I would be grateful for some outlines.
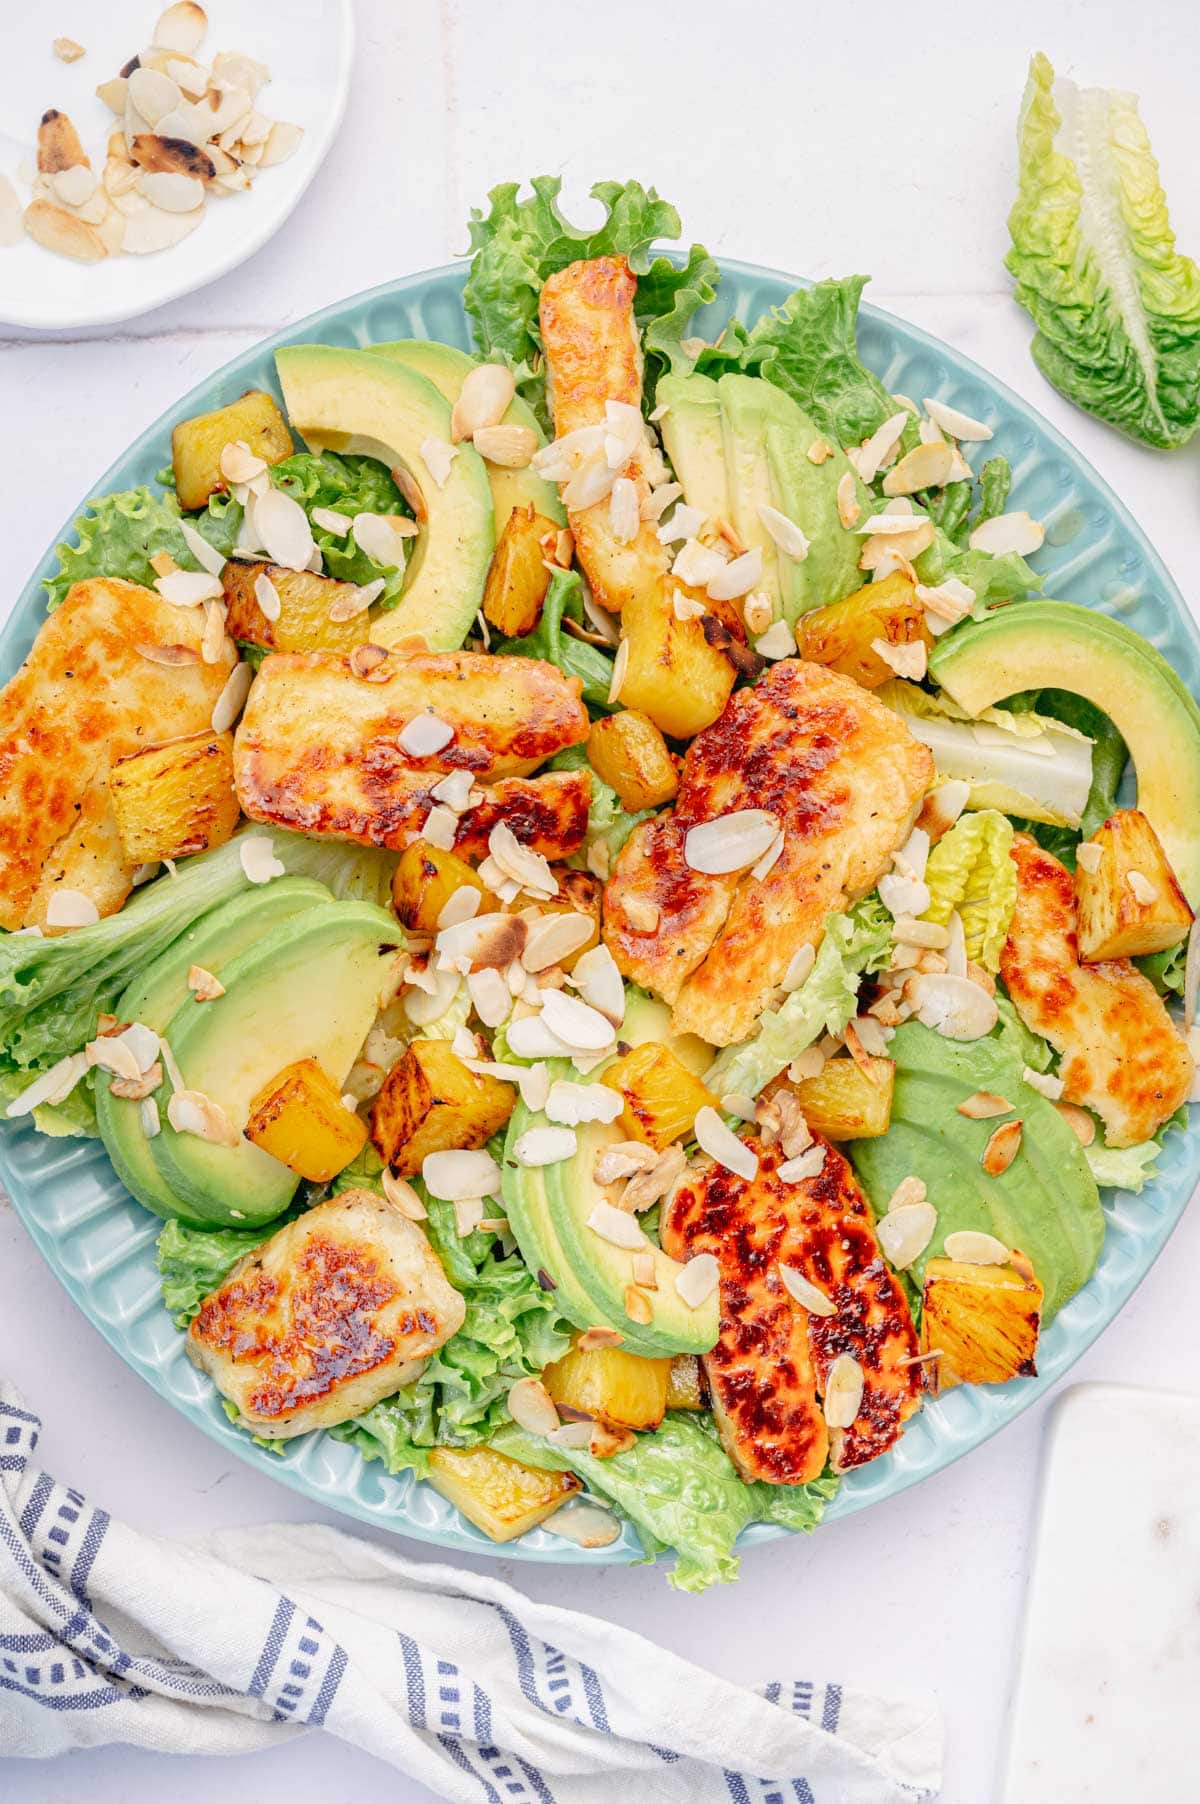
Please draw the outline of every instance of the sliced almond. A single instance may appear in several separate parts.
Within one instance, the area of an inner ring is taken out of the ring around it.
[[[1057,1111],[1072,1129],[1082,1146],[1087,1147],[1095,1141],[1096,1125],[1094,1117],[1086,1110],[1071,1103],[1059,1101],[1054,1104]]]
[[[109,1087],[112,1096],[126,1100],[143,1101],[162,1085],[164,1077],[164,1070],[162,1064],[156,1061],[146,1071],[139,1073],[136,1078],[118,1076],[112,1079]]]
[[[175,81],[160,71],[145,67],[138,67],[128,79],[127,97],[151,128],[156,128],[161,119],[175,110],[182,102],[181,90]]]
[[[178,643],[166,644],[143,643],[135,646],[136,654],[148,662],[167,668],[195,665],[201,661],[200,653],[195,647]]]
[[[67,115],[52,107],[41,116],[37,136],[37,169],[40,174],[51,175],[76,166],[90,166],[75,127]]]
[[[169,1123],[177,1133],[192,1135],[210,1143],[233,1149],[241,1146],[241,1136],[221,1106],[205,1094],[196,1090],[183,1089],[174,1091],[168,1104],[167,1113]]]
[[[858,498],[858,491],[853,471],[846,470],[837,484],[836,501],[840,523],[845,530],[852,530],[857,524],[861,515],[861,508]]]
[[[241,713],[253,681],[254,672],[247,662],[239,662],[232,670],[212,713],[211,724],[214,731],[219,732],[229,731]]]
[[[196,176],[172,171],[144,171],[138,180],[138,189],[152,205],[170,213],[187,214],[203,204],[205,191],[203,181]]]
[[[1010,1249],[994,1236],[978,1230],[961,1230],[946,1235],[944,1243],[946,1256],[958,1263],[986,1265],[1004,1265],[1010,1263]]]
[[[507,367],[494,363],[483,363],[471,369],[464,381],[451,415],[451,440],[456,444],[471,437],[480,429],[500,424],[515,395],[515,377]]]
[[[160,15],[153,34],[153,45],[161,49],[174,51],[190,56],[199,48],[207,29],[208,19],[204,8],[193,0],[177,0]]]
[[[826,1423],[831,1428],[847,1429],[852,1426],[861,1405],[864,1388],[864,1372],[858,1362],[850,1354],[841,1354],[832,1363],[826,1378],[823,1404]]]
[[[41,199],[30,202],[24,213],[25,232],[45,249],[77,261],[89,263],[101,261],[108,253],[105,243],[97,229],[63,208]]]
[[[187,977],[187,985],[192,994],[198,1002],[216,1000],[225,994],[225,989],[212,972],[197,964],[189,966]]]
[[[1028,556],[1040,549],[1045,537],[1045,527],[1030,517],[1027,511],[1021,510],[993,517],[972,530],[968,540],[970,549],[987,552],[995,556],[1011,553]]]
[[[427,1220],[427,1210],[414,1188],[393,1172],[389,1166],[385,1166],[381,1175],[381,1183],[386,1200],[409,1220],[418,1221]]]
[[[576,1341],[576,1350],[584,1352],[596,1351],[605,1348],[614,1348],[622,1345],[625,1337],[620,1330],[607,1326],[597,1325],[586,1328]]]
[[[1008,1099],[996,1093],[978,1091],[957,1105],[957,1112],[965,1117],[972,1119],[985,1119],[1011,1113],[1014,1106]]]
[[[167,136],[153,131],[134,134],[130,145],[132,159],[144,172],[179,174],[198,179],[202,184],[214,181],[216,171],[211,159],[202,147],[180,136]]]
[[[626,1286],[624,1292],[624,1312],[629,1319],[640,1326],[650,1326],[653,1321],[653,1304],[651,1298],[638,1285],[630,1283]]]
[[[810,1314],[822,1318],[830,1318],[837,1314],[837,1306],[826,1294],[815,1285],[797,1268],[781,1262],[777,1269],[781,1281],[789,1296]]]
[[[298,148],[304,135],[303,128],[293,123],[279,121],[274,124],[265,144],[259,166],[264,168],[277,166],[291,157]]]
[[[949,477],[953,460],[951,447],[943,440],[919,444],[901,458],[886,475],[882,484],[884,496],[908,496],[929,488],[943,487]]]
[[[172,248],[197,228],[203,218],[203,208],[197,208],[189,213],[167,212],[151,204],[145,210],[126,215],[122,247],[125,252],[137,255],[148,255]]]
[[[1020,1148],[1022,1133],[1022,1121],[1017,1120],[1003,1123],[991,1134],[981,1158],[982,1169],[992,1176],[999,1176],[1009,1169]]]

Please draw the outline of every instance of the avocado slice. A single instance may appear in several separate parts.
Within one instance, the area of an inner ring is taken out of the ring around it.
[[[631,1049],[649,1042],[665,1045],[692,1074],[703,1077],[713,1062],[716,1051],[696,1034],[676,1032],[671,1024],[671,1009],[665,1002],[627,983],[625,1016],[620,1031],[620,1040]]]
[[[277,369],[291,425],[310,449],[369,455],[394,468],[401,465],[419,489],[426,511],[398,606],[372,620],[372,641],[387,647],[408,636],[420,635],[435,652],[459,647],[478,611],[494,544],[492,493],[485,464],[471,445],[459,445],[443,485],[439,487],[420,454],[420,445],[430,439],[450,444],[450,404],[430,381],[399,363],[358,350],[321,345],[293,345],[276,352]]]
[[[278,925],[225,967],[221,977],[227,993],[215,1002],[201,1003],[189,996],[172,1015],[166,1034],[187,1085],[217,1102],[240,1132],[246,1125],[251,1101],[262,1086],[283,1067],[302,1057],[314,1057],[339,1087],[343,1083],[375,1017],[384,976],[402,934],[393,918],[372,903],[331,902]],[[161,1105],[162,1130],[149,1144],[158,1173],[176,1199],[180,1217],[205,1224],[240,1225],[270,1221],[287,1207],[299,1181],[295,1173],[245,1139],[233,1149],[173,1130]]]
[[[683,492],[684,503],[700,510],[708,520],[731,519],[729,487],[725,461],[720,400],[717,380],[695,373],[685,376],[665,375],[658,380],[655,397],[658,404],[668,408],[659,425],[663,444]]]
[[[366,350],[402,364],[431,382],[453,407],[469,372],[477,366],[478,360],[460,349],[436,341],[402,340],[367,346]],[[533,505],[537,513],[565,527],[567,518],[555,485],[538,476],[532,468],[509,468],[490,464],[486,466],[493,497],[495,535],[498,540],[514,508]],[[526,426],[536,433],[539,446],[544,445],[545,436],[531,407],[517,394],[503,417],[503,424]]]
[[[960,707],[973,715],[1013,694],[1045,686],[1076,692],[1107,714],[1124,738],[1137,773],[1137,805],[1152,824],[1190,904],[1200,905],[1200,708],[1170,665],[1150,643],[1121,623],[1091,609],[1059,600],[1035,599],[964,624],[942,640],[930,657],[930,673]]]
[[[529,1169],[517,1166],[510,1156],[514,1141],[531,1127],[545,1124],[545,1116],[519,1103],[509,1124],[503,1174],[503,1192],[507,1217],[527,1265],[546,1274],[555,1285],[557,1307],[580,1329],[599,1324],[619,1330],[627,1351],[650,1357],[707,1352],[717,1341],[719,1314],[716,1292],[696,1310],[685,1303],[675,1286],[681,1265],[651,1245],[658,1288],[648,1291],[654,1318],[648,1326],[633,1323],[625,1312],[625,1289],[633,1280],[633,1254],[606,1241],[586,1224],[588,1215],[603,1195],[593,1178],[594,1158],[603,1145],[621,1139],[619,1126],[594,1123],[578,1126],[576,1155],[555,1165]],[[562,1074],[576,1078],[565,1066]]]
[[[253,888],[205,914],[140,972],[116,1004],[119,1020],[142,1023],[160,1033],[189,996],[187,973],[195,963],[219,977],[224,968],[277,926],[314,904],[334,900],[325,886],[306,878],[287,877]],[[167,1219],[180,1215],[180,1202],[161,1176],[140,1123],[140,1103],[111,1095],[111,1074],[96,1068],[95,1102],[99,1131],[114,1168],[130,1193],[145,1207]]]

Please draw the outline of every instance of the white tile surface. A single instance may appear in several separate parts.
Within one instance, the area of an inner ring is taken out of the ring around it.
[[[498,180],[559,169],[573,198],[600,176],[635,173],[677,202],[692,233],[718,252],[814,275],[873,270],[872,299],[969,353],[1042,409],[1089,456],[1127,502],[1190,596],[1200,537],[1200,451],[1145,453],[1071,410],[1046,387],[1027,355],[1029,324],[1011,302],[1002,261],[1014,176],[1014,124],[1027,55],[1037,44],[1080,79],[1139,89],[1183,247],[1200,248],[1200,190],[1192,179],[1200,16],[1180,0],[1143,0],[1135,15],[1108,0],[1061,0],[1049,20],[1039,0],[969,9],[934,0],[916,12],[869,0],[850,9],[772,0],[736,9],[701,0],[688,11],[617,0],[604,5],[359,0],[360,55],[345,133],[297,214],[270,247],[222,284],[96,340],[0,342],[0,491],[5,503],[5,563],[11,593],[115,454],[174,397],[269,330],[353,290],[447,259],[465,246],[465,212]],[[1044,1404],[939,1480],[815,1537],[750,1554],[739,1586],[698,1599],[676,1596],[649,1570],[499,1569],[531,1593],[607,1614],[748,1681],[795,1673],[938,1690],[949,1722],[946,1804],[992,1804],[1037,1483]],[[229,1459],[142,1386],[66,1301],[8,1208],[0,1208],[0,1361],[48,1418],[45,1461],[111,1510],[160,1533],[317,1514],[297,1497]],[[0,1762],[0,1796],[21,1804],[57,1804],[86,1790],[91,1804],[207,1804],[213,1794],[292,1804],[347,1804],[372,1789],[398,1804],[423,1804],[427,1794],[329,1742],[309,1740],[272,1754],[212,1766],[111,1751],[43,1770]],[[1200,1215],[1192,1213],[1132,1303],[1076,1373],[1160,1387],[1195,1359],[1200,1308]]]

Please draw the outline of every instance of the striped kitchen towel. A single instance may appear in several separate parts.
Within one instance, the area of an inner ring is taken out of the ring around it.
[[[878,1697],[829,1683],[780,1680],[753,1691],[721,1679],[611,1623],[529,1600],[495,1579],[406,1560],[384,1547],[323,1526],[272,1525],[177,1542],[136,1533],[39,1469],[34,1459],[40,1423],[14,1391],[0,1382],[0,1754],[41,1758],[111,1743],[192,1754],[243,1753],[316,1728],[367,1750],[456,1804],[704,1804],[907,1804],[937,1796],[940,1775],[941,1723],[929,1701]]]

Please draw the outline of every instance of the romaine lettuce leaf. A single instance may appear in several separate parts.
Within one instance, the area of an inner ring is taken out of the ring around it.
[[[994,809],[963,815],[930,851],[925,877],[932,901],[924,918],[944,926],[956,910],[962,921],[968,958],[995,974],[1017,899],[1016,868],[1009,854],[1015,832],[1009,820]]]
[[[754,1096],[823,1034],[840,1032],[855,1014],[862,975],[878,970],[887,957],[893,921],[875,894],[857,903],[847,914],[830,914],[810,976],[775,1009],[764,1011],[753,1038],[723,1050],[705,1075],[705,1084],[718,1096],[731,1093]]]
[[[174,1220],[165,1221],[157,1240],[157,1258],[163,1301],[178,1328],[185,1329],[197,1312],[203,1299],[216,1288],[237,1261],[260,1245],[295,1215],[293,1210],[264,1228],[239,1229],[223,1228],[206,1229]]]
[[[511,655],[541,659],[553,664],[568,676],[578,676],[581,680],[583,701],[595,709],[607,710],[614,660],[598,647],[579,639],[563,628],[564,616],[580,625],[584,620],[581,578],[575,570],[556,570],[551,577],[539,622],[534,631],[520,638],[497,641],[492,648],[495,655]]]
[[[1117,807],[1117,794],[1129,755],[1123,738],[1108,716],[1080,695],[1064,690],[1044,689],[1019,695],[1008,700],[1006,707],[1015,714],[1034,711],[1044,719],[1057,720],[1074,731],[1083,732],[1092,740],[1092,781],[1078,830],[1018,819],[1018,824],[1073,871],[1079,838],[1091,836]]]
[[[997,988],[995,999],[998,1011],[998,1024],[992,1031],[993,1035],[1022,1069],[1026,1067],[1043,1074],[1051,1070],[1055,1062],[1055,1055],[1048,1042],[1028,1028],[1021,1019],[1012,1001],[1001,988]]]
[[[1033,357],[1050,382],[1070,400],[1133,437],[1156,447],[1175,448],[1190,439],[1200,418],[1200,267],[1177,253],[1158,170],[1134,97],[1126,92],[1079,88],[1068,79],[1057,79],[1046,56],[1033,57],[1019,120],[1019,191],[1009,219],[1012,244],[1006,263],[1017,282],[1016,297],[1035,321]]]
[[[1084,1150],[1094,1179],[1098,1185],[1139,1193],[1149,1181],[1158,1175],[1159,1168],[1155,1162],[1162,1150],[1166,1134],[1173,1128],[1184,1130],[1188,1127],[1188,1111],[1184,1105],[1150,1139],[1130,1147],[1118,1149],[1105,1146],[1099,1136]]]
[[[37,1130],[49,1137],[100,1138],[94,1100],[95,1071],[89,1069],[62,1103],[42,1104],[32,1110],[32,1121]],[[34,1074],[27,1070],[18,1070],[0,1059],[0,1121],[4,1118],[6,1109],[34,1080]]]
[[[1024,598],[1042,587],[1042,579],[1018,553],[995,555],[958,543],[952,533],[953,519],[948,524],[944,519],[938,521],[933,544],[916,558],[916,567],[922,583],[934,586],[953,577],[971,588],[975,594],[974,615],[979,618],[991,604]],[[961,538],[967,536],[960,521],[956,529]],[[951,485],[955,488],[969,485]]]

